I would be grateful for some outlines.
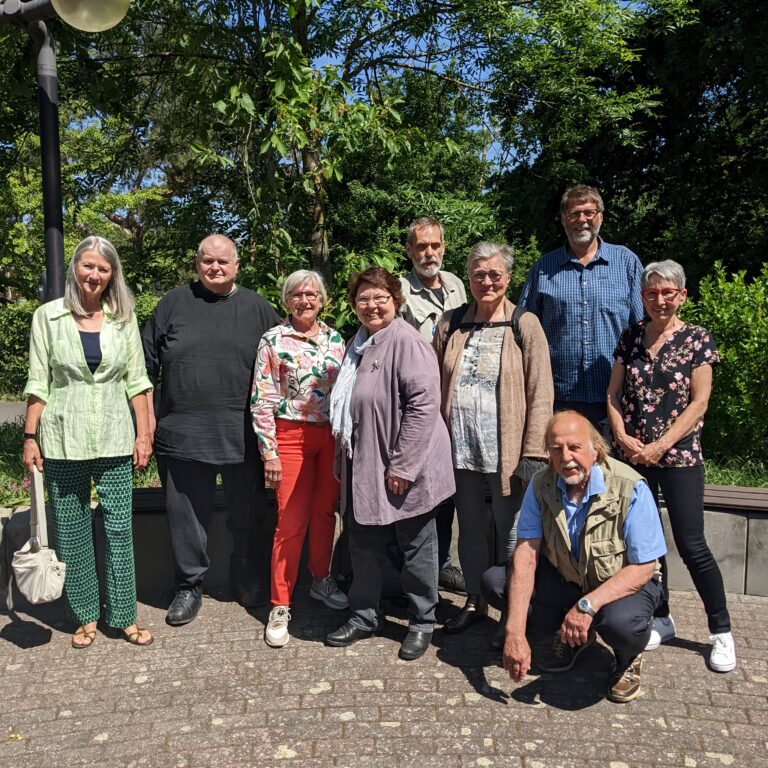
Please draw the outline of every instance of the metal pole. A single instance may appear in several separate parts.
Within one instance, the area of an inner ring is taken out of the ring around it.
[[[45,236],[46,274],[46,301],[62,297],[64,293],[64,251],[61,182],[60,170],[61,166],[58,109],[58,82],[55,49],[55,43],[44,22],[38,21],[27,26],[27,30],[35,43],[37,51],[38,99],[40,123],[43,205]]]

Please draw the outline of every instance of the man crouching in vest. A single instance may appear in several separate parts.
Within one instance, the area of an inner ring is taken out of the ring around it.
[[[525,635],[528,621],[531,629],[554,632],[552,640],[536,658],[536,667],[542,671],[552,673],[570,670],[581,653],[594,642],[596,630],[615,655],[616,669],[607,698],[615,702],[629,702],[640,694],[641,653],[648,641],[651,620],[661,597],[658,559],[667,552],[657,507],[643,478],[630,467],[609,457],[607,445],[587,419],[573,411],[563,411],[552,417],[545,432],[550,465],[536,473],[528,487],[519,517],[517,546],[512,559],[508,589],[508,615],[502,665],[514,681],[522,681],[531,666],[531,649]]]

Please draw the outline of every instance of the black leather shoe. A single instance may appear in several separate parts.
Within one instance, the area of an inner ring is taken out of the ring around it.
[[[251,608],[267,603],[270,595],[258,579],[259,573],[257,562],[250,558],[238,558],[232,557],[230,563],[230,590],[233,597],[242,607]]]
[[[346,647],[358,641],[372,637],[374,632],[370,630],[363,630],[347,621],[346,623],[333,632],[327,635],[325,641],[326,645],[336,647]]]
[[[442,590],[460,594],[466,594],[466,588],[464,576],[461,570],[457,566],[450,565],[439,571],[438,580],[438,588]]]
[[[432,632],[421,631],[417,630],[410,630],[402,643],[398,654],[399,658],[405,660],[414,660],[419,658],[424,655],[431,642]]]
[[[463,631],[487,615],[487,604],[482,597],[478,597],[473,601],[468,600],[461,612],[456,616],[444,623],[443,630],[449,634],[455,634]]]
[[[197,616],[202,604],[202,591],[200,585],[193,587],[186,587],[178,590],[168,610],[166,618],[167,623],[171,625],[182,625],[190,622]]]

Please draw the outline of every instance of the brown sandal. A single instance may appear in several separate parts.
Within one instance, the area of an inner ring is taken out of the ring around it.
[[[145,642],[139,642],[139,639],[144,631],[148,631],[148,629],[137,626],[137,630],[130,633],[123,631],[123,636],[126,641],[131,644],[142,647],[152,645],[154,638],[150,633],[149,639]]]
[[[75,632],[71,642],[72,647],[77,650],[83,650],[91,647],[96,637],[96,630],[86,630],[84,626],[80,626]],[[75,638],[79,636],[83,637],[89,642],[77,643],[75,642]]]

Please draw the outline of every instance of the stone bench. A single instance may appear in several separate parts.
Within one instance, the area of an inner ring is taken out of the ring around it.
[[[726,589],[728,593],[768,596],[768,489],[727,486],[707,485],[705,489],[704,504],[705,530],[707,541],[722,572]],[[662,517],[669,551],[668,560],[670,588],[678,590],[693,590],[694,586],[686,569],[675,548],[666,511],[662,503]]]

